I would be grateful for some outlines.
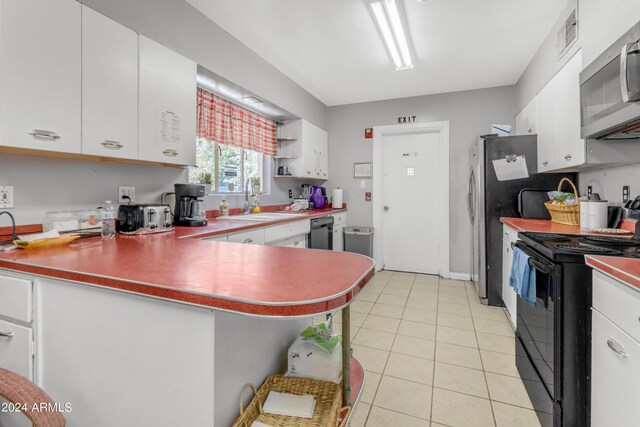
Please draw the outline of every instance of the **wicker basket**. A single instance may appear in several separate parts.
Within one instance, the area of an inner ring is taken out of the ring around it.
[[[569,225],[580,225],[580,205],[578,201],[578,191],[574,183],[569,178],[564,178],[559,182],[557,190],[560,191],[563,183],[566,181],[571,185],[576,198],[576,203],[571,205],[554,205],[551,200],[544,203],[551,216],[551,221],[557,223]]]
[[[336,383],[305,378],[285,377],[281,375],[273,375],[268,378],[258,391],[250,384],[245,385],[242,391],[240,401],[240,415],[232,427],[250,427],[255,420],[274,427],[330,427],[343,426],[348,416],[349,407],[341,409],[342,397],[342,386]],[[262,406],[271,390],[275,391],[300,395],[311,394],[317,399],[312,419],[263,413]],[[245,392],[250,388],[253,390],[255,395],[245,410],[243,403]],[[344,413],[340,424],[340,413]]]

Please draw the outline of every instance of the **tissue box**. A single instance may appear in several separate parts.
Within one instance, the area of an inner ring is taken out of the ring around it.
[[[493,134],[497,134],[500,136],[510,136],[511,134],[511,126],[509,125],[492,124],[491,127],[490,133]]]
[[[331,354],[310,340],[306,340],[303,336],[299,336],[288,350],[288,376],[308,378],[339,383],[342,377],[342,343],[338,344]]]

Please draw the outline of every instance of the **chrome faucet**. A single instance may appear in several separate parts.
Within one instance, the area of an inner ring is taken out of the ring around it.
[[[244,209],[244,213],[245,215],[250,213],[250,205],[249,200],[251,181],[252,183],[251,178],[247,178],[246,182],[245,183],[245,196]]]
[[[16,230],[16,225],[15,220],[13,216],[10,212],[6,211],[2,211],[1,213],[0,211],[0,215],[5,214],[7,214],[10,218],[12,222],[12,239],[14,240],[18,240],[18,236]]]

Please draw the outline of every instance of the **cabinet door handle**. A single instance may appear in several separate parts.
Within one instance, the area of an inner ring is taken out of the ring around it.
[[[178,152],[175,150],[169,149],[167,149],[162,151],[164,155],[171,157],[174,157],[178,155]]]
[[[548,164],[548,161],[546,161],[542,163],[544,166],[548,166],[549,162]]]
[[[308,169],[307,174],[311,174],[311,173]]]
[[[529,134],[532,134],[533,132],[532,128],[531,130],[530,128],[528,131]]]
[[[33,131],[28,133],[28,134],[32,136],[36,139],[48,141],[55,141],[61,138],[56,132],[44,130],[34,129]]]
[[[564,157],[566,161],[570,161],[572,158],[571,154],[568,154]]]
[[[106,140],[100,143],[107,149],[116,149],[116,150],[120,149],[124,147],[124,145],[117,141],[110,140]]]
[[[13,332],[9,331],[6,331],[0,330],[0,337],[12,338],[13,336]]]
[[[624,351],[624,347],[618,342],[614,339],[610,337],[607,341],[607,344],[609,348],[622,358],[628,358],[628,354]]]
[[[244,243],[248,244],[253,243],[253,239],[249,238],[245,239],[243,243]]]

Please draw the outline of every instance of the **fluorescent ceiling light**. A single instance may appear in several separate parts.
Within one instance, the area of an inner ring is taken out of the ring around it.
[[[384,41],[395,65],[397,70],[413,68],[413,65],[407,39],[397,6],[395,0],[375,0],[370,3],[372,8],[373,14],[376,20]]]
[[[263,102],[262,100],[256,97],[252,96],[246,96],[242,98],[245,103],[254,104],[262,104]]]

